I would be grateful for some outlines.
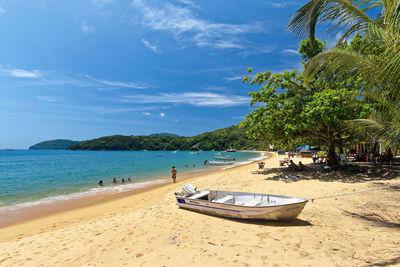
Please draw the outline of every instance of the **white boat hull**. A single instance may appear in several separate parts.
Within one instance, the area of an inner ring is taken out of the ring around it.
[[[263,205],[259,206],[255,205],[250,207],[250,203],[242,203],[232,204],[215,202],[203,199],[192,199],[189,197],[177,196],[177,205],[182,208],[204,213],[214,215],[232,218],[245,219],[279,220],[288,220],[296,218],[302,211],[308,201],[304,199],[262,194],[254,194],[254,197],[263,198]],[[229,192],[223,191],[207,191],[210,192],[217,192],[237,194],[237,199],[252,196],[252,193]],[[287,202],[286,204],[278,204],[269,199],[280,199]]]

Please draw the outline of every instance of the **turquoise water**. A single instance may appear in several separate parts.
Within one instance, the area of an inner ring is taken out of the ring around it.
[[[212,160],[217,151],[203,151],[199,154],[193,156],[186,151],[84,151],[46,150],[18,150],[12,151],[0,150],[0,208],[20,204],[27,206],[31,203],[38,203],[42,201],[49,201],[106,191],[115,192],[120,192],[138,185],[144,186],[152,181],[159,182],[156,177],[170,176],[171,166],[175,165],[178,171],[178,181],[180,174],[192,171],[208,169],[212,167],[203,164],[206,159]],[[260,153],[248,152],[230,152],[229,154],[236,158],[238,164],[260,157]],[[111,178],[120,179],[130,177],[134,183],[129,183],[114,185]],[[98,186],[98,180],[103,180],[104,187]]]

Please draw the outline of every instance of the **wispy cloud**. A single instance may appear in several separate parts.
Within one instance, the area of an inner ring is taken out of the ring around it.
[[[148,88],[148,86],[144,84],[135,82],[129,82],[113,81],[98,79],[93,77],[89,75],[85,75],[85,77],[97,83],[98,83],[115,88],[127,88],[140,89],[144,89]]]
[[[250,55],[264,54],[268,54],[274,52],[275,48],[276,47],[270,46],[272,47],[264,47],[248,49],[239,53],[239,55],[246,57]]]
[[[7,67],[0,65],[0,72],[7,75],[8,76],[19,78],[38,78],[42,76],[42,73],[38,70],[26,70],[17,68],[13,68]]]
[[[292,54],[299,55],[299,54],[298,50],[292,49],[285,49],[280,52],[287,54]]]
[[[150,116],[152,114],[149,112],[142,112],[142,114],[146,116]]]
[[[165,113],[161,112],[160,115],[161,118],[164,118],[165,117]]]
[[[269,1],[266,3],[276,8],[284,8],[289,5],[295,5],[300,3],[298,2],[293,1],[283,2],[279,2]]]
[[[98,7],[101,7],[108,4],[113,3],[113,0],[91,0],[92,4]]]
[[[56,71],[44,70],[28,70],[9,66],[5,66],[0,64],[0,75],[12,77],[17,78],[28,78],[33,79],[35,85],[73,85],[79,87],[92,87],[98,90],[103,91],[109,91],[116,90],[120,88],[145,89],[150,86],[142,82],[126,81],[112,81],[104,79],[98,79],[93,77],[89,75],[77,75],[69,76],[62,73]]]
[[[195,106],[200,107],[229,107],[249,104],[250,98],[242,96],[234,95],[219,94],[206,92],[188,92],[184,93],[166,93],[155,95],[137,95],[125,96],[123,100],[119,101],[130,103],[159,103],[182,104],[186,104]]]
[[[53,97],[47,96],[37,96],[36,98],[41,101],[46,102],[56,102],[56,101]]]
[[[187,5],[194,8],[200,8],[199,6],[192,1],[190,0],[178,0],[178,2],[183,3],[181,4]]]
[[[227,81],[231,81],[242,80],[244,77],[244,75],[236,75],[238,76],[228,77],[224,77],[223,79]]]
[[[191,10],[189,6],[174,5],[174,4],[158,0],[148,1],[138,0],[134,0],[132,6],[141,12],[142,16],[141,23],[152,30],[169,32],[173,34],[175,38],[180,40],[184,39],[189,41],[200,47],[210,47],[216,49],[237,49],[243,48],[246,41],[238,37],[246,33],[266,31],[266,26],[256,22],[249,24],[228,24],[211,22],[200,18]]]
[[[80,28],[82,33],[87,34],[93,32],[93,28],[89,26],[86,22],[82,22],[82,23]]]
[[[159,48],[154,45],[151,45],[150,42],[145,39],[142,39],[143,44],[148,48],[154,52],[156,53],[160,53],[161,52]]]

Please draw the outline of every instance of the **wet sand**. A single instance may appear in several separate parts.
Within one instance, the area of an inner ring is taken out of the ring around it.
[[[380,266],[400,264],[400,167],[375,167],[359,165],[345,172],[334,172],[323,174],[316,172],[288,172],[279,165],[279,158],[275,156],[266,161],[266,169],[259,171],[256,163],[206,174],[173,184],[168,184],[132,195],[107,200],[98,204],[60,212],[0,229],[0,266],[188,266]],[[297,219],[289,222],[250,221],[228,219],[206,215],[177,208],[173,192],[179,191],[184,182],[189,182],[200,188],[265,193],[302,197],[308,199],[352,193],[384,187],[387,189],[310,201]],[[295,179],[272,179],[276,175],[298,175]],[[295,159],[295,163],[299,160],[310,164],[310,159]]]

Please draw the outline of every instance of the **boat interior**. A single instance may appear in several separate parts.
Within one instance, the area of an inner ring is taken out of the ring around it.
[[[240,192],[220,191],[198,190],[192,195],[187,198],[192,199],[204,200],[215,203],[227,204],[252,207],[271,206],[292,204],[306,201],[299,198],[282,196],[265,194],[257,194]]]

